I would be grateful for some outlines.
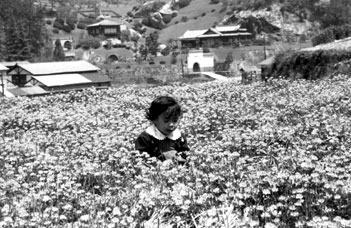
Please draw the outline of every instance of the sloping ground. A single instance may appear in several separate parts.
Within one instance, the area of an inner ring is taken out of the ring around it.
[[[160,31],[159,42],[163,43],[167,43],[167,41],[171,38],[175,39],[183,35],[186,30],[197,29],[206,29],[212,27],[215,23],[219,23],[225,16],[225,12],[219,12],[221,8],[221,4],[209,4],[209,1],[199,0],[192,0],[188,6],[178,10],[178,15],[168,24],[166,28]],[[187,18],[187,22],[182,22],[182,18]]]
[[[347,38],[335,41],[330,43],[322,44],[316,46],[303,49],[301,50],[306,51],[310,51],[327,50],[351,50],[351,37],[349,37]]]

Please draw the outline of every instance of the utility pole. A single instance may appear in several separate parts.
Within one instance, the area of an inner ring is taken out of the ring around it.
[[[1,81],[2,91],[2,95],[5,96],[5,90],[4,85],[5,87],[3,77],[3,72],[0,72],[1,76]]]
[[[266,59],[266,34],[264,34],[264,59]]]

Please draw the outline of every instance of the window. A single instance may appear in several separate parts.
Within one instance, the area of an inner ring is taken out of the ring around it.
[[[115,28],[105,28],[104,31],[105,34],[117,34],[117,29]]]

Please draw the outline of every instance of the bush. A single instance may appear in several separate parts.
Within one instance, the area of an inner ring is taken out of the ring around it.
[[[59,32],[59,30],[55,28],[52,30],[53,33],[58,34]]]
[[[188,6],[190,4],[191,0],[179,0],[175,5],[180,8],[182,8]]]
[[[343,61],[347,61],[351,58],[351,54],[347,51],[343,50],[319,50],[321,51],[309,52],[295,52],[291,51],[278,54],[275,59],[272,69],[271,75],[274,77],[280,77],[287,78],[292,75],[301,75],[302,78],[307,79],[317,79],[322,78],[328,75],[329,70],[334,68],[335,65]]]
[[[59,21],[55,21],[53,25],[53,27],[59,30],[62,30],[63,28],[63,23],[62,25]]]
[[[161,60],[160,63],[162,65],[163,65],[167,63],[163,60]]]
[[[68,33],[70,33],[72,30],[70,26],[68,25],[64,25],[62,30]]]
[[[211,0],[210,3],[211,4],[216,4],[220,3],[220,0]]]
[[[48,25],[52,25],[52,21],[51,20],[47,20],[44,22]]]
[[[78,29],[84,29],[85,30],[86,29],[86,25],[82,23],[78,23],[77,26]]]
[[[88,49],[92,48],[96,49],[100,47],[101,45],[100,39],[95,37],[89,36],[88,37],[81,39],[78,41],[77,47],[82,47],[84,49]]]
[[[183,16],[181,19],[181,22],[187,22],[188,21],[188,17],[187,16]]]
[[[312,38],[312,45],[315,46],[321,44],[332,42],[336,40],[337,40],[349,37],[351,36],[351,25],[343,25],[341,26],[333,26],[323,30],[323,31],[318,34]]]

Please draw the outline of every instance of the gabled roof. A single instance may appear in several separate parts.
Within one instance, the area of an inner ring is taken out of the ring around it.
[[[98,71],[101,69],[85,60],[81,60],[79,61],[75,61],[53,62],[43,62],[39,63],[23,64],[19,64],[18,67],[19,67],[26,71],[30,74],[34,75],[50,75],[55,74],[72,73],[91,72]],[[15,70],[15,68],[8,73],[11,74],[11,72]]]
[[[188,30],[180,37],[177,39],[183,40],[190,39],[188,40],[199,38],[211,37],[226,36],[234,36],[247,35],[251,35],[251,33],[245,31],[248,31],[244,28],[240,28],[240,25],[236,25],[234,26],[218,26],[214,28],[211,28],[203,30]],[[232,33],[227,33],[229,32],[234,32]]]
[[[87,76],[88,74],[84,75],[78,74],[60,74],[56,75],[52,75],[38,76],[33,76],[33,78],[44,85],[48,87],[61,86],[73,85],[82,84],[88,84],[104,82],[109,82],[111,81],[108,77],[101,75],[94,74],[89,76]]]
[[[258,63],[258,65],[263,66],[269,66],[273,64],[275,60],[275,56],[272,56]]]
[[[194,39],[198,37],[199,35],[203,35],[207,30],[208,32],[208,29],[205,29],[201,30],[188,30],[180,37],[178,38],[181,39]]]
[[[90,83],[91,81],[79,74],[60,74],[56,75],[38,76],[33,76],[34,79],[38,81],[44,85],[48,87],[57,86],[72,85],[77,84],[81,84]]]
[[[87,27],[91,27],[104,26],[116,26],[124,24],[122,20],[110,20],[104,19],[106,20],[103,20],[99,22],[93,24],[87,25]]]
[[[42,95],[51,93],[47,91],[38,86],[27,86],[29,87],[24,87],[8,88],[7,91],[15,96],[22,96],[37,95]]]
[[[30,62],[28,61],[13,61],[11,62],[0,62],[0,64],[1,64],[7,67],[11,67],[16,65],[17,64],[30,64]]]
[[[214,28],[219,32],[225,32],[236,31],[241,30],[240,25],[236,25],[232,26],[218,26]]]

